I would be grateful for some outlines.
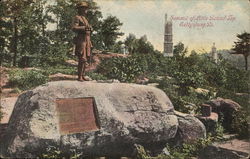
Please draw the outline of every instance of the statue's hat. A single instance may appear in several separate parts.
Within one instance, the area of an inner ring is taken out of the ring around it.
[[[77,3],[76,7],[78,8],[83,7],[88,7],[88,3],[86,2],[81,2]]]

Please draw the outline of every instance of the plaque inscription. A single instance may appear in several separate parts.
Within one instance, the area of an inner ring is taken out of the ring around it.
[[[90,131],[97,130],[99,129],[99,125],[97,119],[97,111],[94,99],[95,98],[89,97],[85,98],[73,98],[61,99],[57,99],[56,102],[57,108],[56,106],[58,116],[59,118],[59,123],[60,133],[64,135],[66,134],[70,134],[84,132]]]

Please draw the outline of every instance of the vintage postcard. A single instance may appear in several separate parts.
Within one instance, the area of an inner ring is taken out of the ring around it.
[[[249,0],[88,0],[0,0],[0,158],[35,158],[138,159],[232,159],[249,158],[250,145],[249,141],[250,133],[249,102],[250,91],[249,86],[250,78],[250,4]]]

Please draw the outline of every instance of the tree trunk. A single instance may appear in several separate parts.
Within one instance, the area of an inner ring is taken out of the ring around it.
[[[16,66],[17,52],[17,48],[18,34],[17,22],[17,18],[15,16],[14,19],[14,24],[13,22],[14,27],[14,31],[13,44],[13,50],[14,54],[13,59],[13,66]]]
[[[248,70],[248,56],[244,56],[245,60],[245,70]]]

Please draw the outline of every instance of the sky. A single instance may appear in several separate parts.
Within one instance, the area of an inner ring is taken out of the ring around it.
[[[245,31],[250,32],[250,4],[248,0],[208,0],[210,1],[202,0],[94,0],[100,8],[104,18],[110,15],[115,16],[122,22],[121,31],[126,34],[119,39],[123,40],[131,33],[135,34],[137,38],[146,35],[149,42],[150,41],[157,50],[163,51],[164,26],[165,20],[165,14],[167,14],[169,20],[172,20],[173,28],[173,41],[174,45],[180,42],[184,43],[188,48],[189,51],[194,50],[198,52],[202,52],[202,50],[209,52],[214,42],[217,49],[231,49],[236,39],[236,35]]]

